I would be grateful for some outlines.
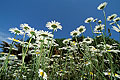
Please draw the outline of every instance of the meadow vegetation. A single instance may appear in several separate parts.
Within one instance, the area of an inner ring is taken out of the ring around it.
[[[109,16],[106,16],[105,10],[104,10],[107,5],[107,2],[105,2],[100,4],[97,8],[99,10],[103,11],[104,17],[103,15],[104,21],[99,20],[101,19],[90,17],[85,20],[85,23],[91,25],[86,27],[83,25],[79,26],[78,28],[70,32],[71,38],[65,39],[67,38],[59,39],[54,39],[54,35],[59,29],[62,30],[62,26],[59,22],[55,21],[47,22],[46,27],[50,30],[52,30],[52,32],[41,30],[37,30],[33,28],[32,28],[27,24],[20,24],[20,29],[16,28],[10,28],[9,31],[14,34],[15,34],[13,38],[7,38],[12,41],[11,45],[4,41],[1,43],[1,47],[3,51],[3,52],[0,53],[0,79],[3,80],[119,80],[120,78],[120,39],[117,41],[113,39],[109,38],[114,35],[111,35],[111,30],[117,31],[115,32],[118,33],[118,37],[120,38],[120,24],[119,26],[120,17],[117,17],[117,14],[113,14]],[[84,36],[85,30],[86,32],[87,27],[91,27],[91,31],[94,37]],[[18,36],[21,35],[24,37],[21,39],[16,39],[16,36]],[[26,36],[30,37],[29,38],[29,39],[25,41]],[[107,23],[111,23],[109,25],[105,24]]]

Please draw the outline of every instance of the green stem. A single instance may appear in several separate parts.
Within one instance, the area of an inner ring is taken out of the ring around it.
[[[105,33],[104,33],[106,37],[106,15],[104,9],[103,12],[105,20]]]
[[[91,23],[90,24],[91,30],[93,34],[94,40],[95,38],[95,43],[97,46],[97,41],[93,31]]]

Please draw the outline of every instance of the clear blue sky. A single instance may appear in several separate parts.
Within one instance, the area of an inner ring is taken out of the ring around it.
[[[103,20],[104,20],[102,11],[97,10],[98,5],[103,2],[108,2],[108,4],[106,8],[105,7],[106,15],[108,16],[114,13],[116,13],[120,18],[120,0],[0,0],[0,41],[2,40],[6,40],[7,37],[13,37],[9,31],[8,32],[9,28],[18,27],[19,29],[20,24],[27,23],[32,27],[33,27],[38,30],[48,30],[45,26],[48,21],[55,20],[60,22],[63,27],[63,30],[59,30],[56,32],[55,33],[55,38],[67,38],[71,37],[70,34],[71,30],[72,31],[81,25],[87,26],[86,27],[87,29],[85,33],[83,34],[86,36],[91,36],[92,34],[89,25],[84,23],[84,20],[89,17],[97,18]],[[112,34],[112,37],[110,38],[116,38],[114,39],[119,40],[118,37],[116,37],[114,36],[119,34],[111,29]],[[107,26],[109,27],[111,28],[111,26]]]

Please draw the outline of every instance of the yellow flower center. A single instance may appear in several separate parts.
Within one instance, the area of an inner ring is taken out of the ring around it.
[[[40,52],[36,52],[36,54],[40,54]]]
[[[111,75],[110,71],[109,73],[108,71],[108,75]]]
[[[44,76],[44,72],[40,72],[40,75],[43,76]]]
[[[91,73],[90,71],[90,75],[93,75],[92,71]]]
[[[110,51],[112,50],[107,50]]]
[[[117,76],[119,75],[115,73],[115,76]]]
[[[18,42],[19,42],[19,40],[13,39],[13,41]]]

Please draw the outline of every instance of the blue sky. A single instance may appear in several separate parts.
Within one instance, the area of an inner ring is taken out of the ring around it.
[[[106,8],[105,7],[106,15],[108,16],[114,13],[116,13],[120,18],[120,7],[119,2],[120,4],[120,0],[0,0],[0,41],[5,40],[7,41],[7,37],[13,37],[13,35],[8,31],[10,27],[11,28],[15,27],[19,28],[20,24],[26,23],[38,30],[48,30],[45,26],[48,21],[56,20],[56,21],[60,22],[63,27],[63,30],[59,30],[56,32],[55,33],[55,38],[67,38],[71,37],[70,34],[70,32],[74,30],[81,25],[87,26],[86,27],[87,29],[85,33],[83,34],[86,36],[92,36],[91,30],[89,25],[84,23],[84,20],[89,17],[97,18],[104,21],[103,15],[102,11],[97,10],[98,5],[103,2],[108,2],[108,4]],[[119,40],[115,35],[117,35],[119,34],[111,29],[112,35],[111,39],[112,38]],[[107,26],[107,28],[111,28],[111,26]]]

